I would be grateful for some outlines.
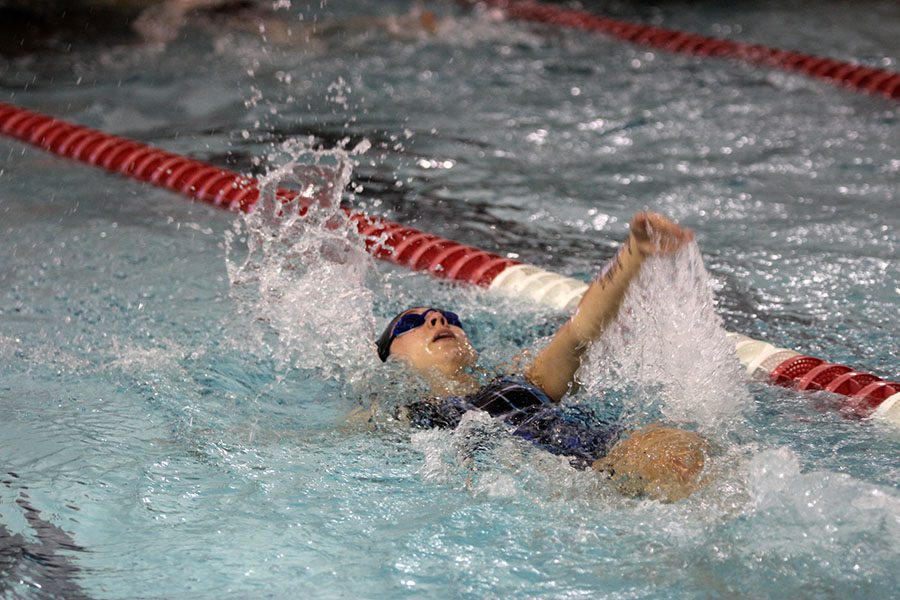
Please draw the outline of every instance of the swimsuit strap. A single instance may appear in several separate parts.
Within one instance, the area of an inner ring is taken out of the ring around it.
[[[411,403],[402,407],[402,411],[413,426],[423,428],[455,428],[466,411],[473,410],[481,410],[510,424],[518,425],[533,413],[534,408],[552,404],[550,398],[541,390],[519,375],[509,375],[496,378],[484,386],[476,393],[463,397],[453,396],[441,398],[432,398]]]
[[[468,402],[477,408],[486,412],[495,417],[507,416],[512,413],[533,407],[553,404],[545,392],[519,375],[510,375],[508,376],[498,377],[480,389],[477,393],[467,397]]]
[[[508,375],[494,379],[474,394],[462,397],[433,398],[412,403],[403,407],[412,426],[422,428],[455,428],[467,411],[478,410],[486,412],[502,424],[511,435],[527,440],[536,446],[554,454],[567,456],[575,468],[586,468],[595,460],[605,454],[622,431],[619,425],[599,419],[590,412],[571,407],[566,409],[553,402],[545,392],[520,375]]]

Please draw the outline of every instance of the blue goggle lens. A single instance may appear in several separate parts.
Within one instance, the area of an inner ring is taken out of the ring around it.
[[[425,323],[427,315],[432,311],[439,312],[445,319],[449,325],[463,328],[462,324],[457,314],[452,312],[438,309],[430,309],[421,314],[411,313],[403,315],[396,323],[391,334],[392,338],[419,327]]]

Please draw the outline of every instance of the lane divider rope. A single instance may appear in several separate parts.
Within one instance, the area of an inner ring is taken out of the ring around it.
[[[37,146],[52,153],[95,166],[184,195],[203,202],[231,210],[249,211],[259,198],[260,192],[257,181],[234,172],[130,140],[66,122],[9,104],[0,103],[0,133]],[[366,239],[367,250],[375,256],[417,270],[426,270],[436,276],[463,281],[482,286],[488,285],[498,273],[519,262],[416,230],[381,218],[371,217],[356,211],[346,211]],[[280,188],[276,194],[282,201],[305,200],[307,205],[313,200],[300,197],[296,191]]]
[[[750,377],[776,385],[808,391],[825,391],[844,397],[836,406],[844,417],[855,419],[875,417],[900,425],[900,382],[890,382],[868,373],[858,372],[847,366],[835,364],[729,331],[728,336],[734,344],[737,357]],[[587,287],[583,282],[540,269],[531,265],[523,264],[510,267],[495,278],[489,287],[522,298],[526,298],[561,309],[574,309]]]
[[[250,211],[259,198],[260,192],[257,180],[231,171],[130,140],[63,121],[9,104],[0,103],[0,134],[31,144],[55,154],[95,166],[167,189],[214,206],[235,211]],[[562,310],[574,309],[588,286],[584,282],[557,274],[384,219],[344,209],[366,241],[367,250],[375,257],[443,278],[472,284],[535,301]],[[843,415],[850,418],[879,417],[900,425],[900,383],[887,381],[875,376],[734,333],[729,333],[739,359],[751,377],[803,390],[823,390],[845,397],[839,407]],[[289,189],[279,188],[275,196],[285,202],[296,200],[304,211],[314,200]]]
[[[555,25],[604,34],[636,44],[672,53],[706,57],[727,58],[797,73],[824,80],[857,91],[900,100],[900,73],[798,52],[777,49],[758,44],[751,44],[647,25],[633,23],[554,5],[545,4],[532,0],[458,0],[461,4],[471,7],[479,6],[500,9],[511,19]]]

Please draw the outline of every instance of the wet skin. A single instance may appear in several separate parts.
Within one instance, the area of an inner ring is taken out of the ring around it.
[[[556,402],[575,388],[574,376],[584,352],[615,318],[629,286],[648,256],[673,254],[693,240],[693,233],[659,214],[645,212],[636,214],[630,225],[629,235],[609,269],[589,287],[572,318],[556,334],[550,344],[539,353],[525,370],[526,377]],[[708,443],[696,433],[654,424],[628,434],[614,446],[608,455],[594,463],[593,468],[609,477],[622,492],[628,495],[644,495],[666,501],[674,501],[686,497],[700,485]],[[478,391],[478,383],[467,371],[476,364],[477,355],[463,329],[449,324],[439,311],[417,306],[404,312],[427,315],[423,325],[403,333],[393,340],[389,353],[426,379],[436,396],[465,395]]]
[[[463,329],[449,324],[441,312],[425,307],[414,307],[401,314],[427,314],[423,325],[398,335],[393,341],[390,349],[391,355],[403,361],[415,371],[425,376],[434,383],[436,379],[444,378],[452,381],[465,380],[469,377],[465,373],[467,368],[476,365],[477,354]]]

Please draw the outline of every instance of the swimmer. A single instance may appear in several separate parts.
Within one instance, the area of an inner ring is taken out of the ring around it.
[[[559,329],[550,342],[519,375],[500,376],[483,387],[471,373],[478,359],[457,313],[435,307],[413,307],[394,317],[375,344],[381,361],[397,360],[424,379],[434,397],[400,407],[397,416],[417,427],[455,428],[466,411],[479,410],[488,413],[513,435],[525,439],[550,452],[568,457],[575,468],[591,468],[609,478],[622,493],[672,502],[689,496],[699,485],[709,443],[696,433],[655,424],[628,433],[612,422],[576,420],[557,405],[565,395],[576,388],[575,374],[586,351],[614,320],[629,288],[648,256],[673,254],[693,239],[693,233],[659,214],[644,212],[633,217],[627,239],[609,266],[588,288],[572,317]]]

